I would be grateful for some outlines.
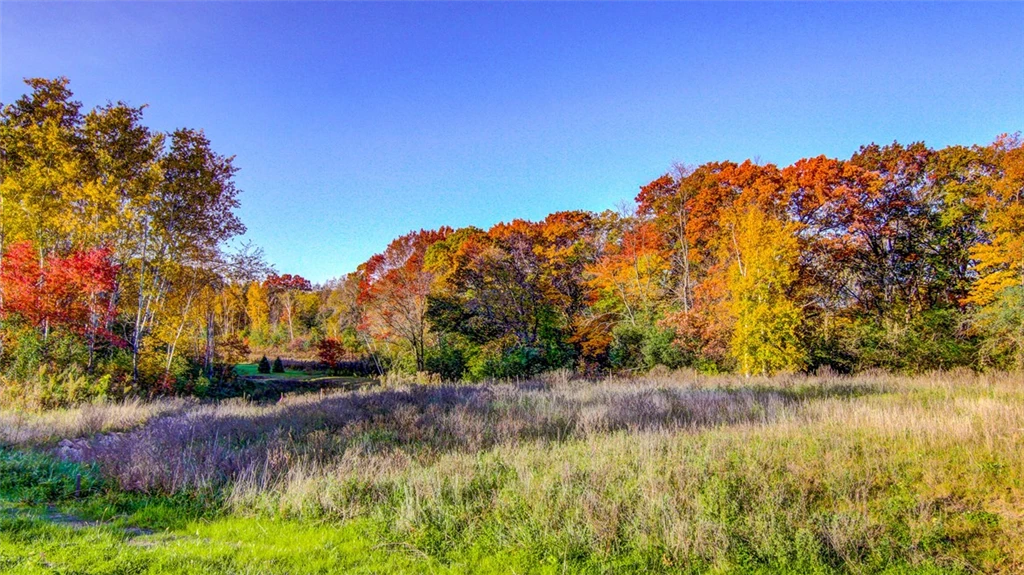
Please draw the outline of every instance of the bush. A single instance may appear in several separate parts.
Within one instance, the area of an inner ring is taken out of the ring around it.
[[[231,335],[221,338],[216,347],[219,362],[233,365],[244,362],[251,353],[249,345],[240,337],[236,333]]]
[[[854,323],[845,335],[844,345],[856,359],[855,372],[874,368],[905,373],[920,373],[933,370],[948,370],[956,367],[972,365],[977,355],[977,342],[962,331],[965,316],[957,309],[942,308],[926,310],[912,315],[906,320],[886,320],[866,319]]]
[[[635,326],[621,323],[613,329],[613,341],[609,354],[613,367],[620,369],[633,369],[648,370],[658,365],[662,365],[674,369],[686,366],[690,363],[687,356],[675,343],[675,333],[671,330],[652,325],[644,326]]]
[[[329,368],[334,375],[338,375],[338,368],[344,357],[344,348],[342,344],[339,340],[332,338],[326,338],[319,341],[316,345],[318,359]]]
[[[425,359],[425,366],[427,371],[436,374],[446,381],[460,380],[467,368],[467,361],[462,349],[447,341],[441,341],[439,345],[428,350]]]
[[[545,372],[549,368],[544,348],[521,346],[505,348],[494,346],[484,346],[468,363],[468,379],[473,380],[496,379],[527,378]]]
[[[73,406],[90,400],[106,398],[110,389],[110,375],[90,377],[77,366],[72,365],[61,370],[52,369],[46,364],[40,366],[38,372],[31,377],[19,379],[0,378],[0,404],[7,406],[14,406],[32,409],[50,409]]]
[[[266,356],[265,355],[261,357],[258,363],[257,369],[258,373],[265,374],[271,373],[271,366]]]
[[[209,393],[212,386],[210,380],[203,375],[199,375],[191,384],[191,394],[197,397],[206,397]]]
[[[283,365],[282,361],[280,357],[276,357],[273,363],[272,370],[273,373],[285,373],[285,369]]]
[[[1016,286],[1001,291],[993,303],[975,312],[972,321],[982,337],[982,342],[978,350],[982,366],[1003,369],[1024,369],[1024,288]]]

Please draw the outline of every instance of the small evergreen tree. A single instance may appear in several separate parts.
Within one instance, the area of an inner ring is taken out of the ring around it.
[[[277,357],[273,362],[272,371],[274,373],[285,373],[285,369],[282,362],[281,358]]]
[[[266,374],[271,373],[271,367],[270,363],[265,355],[259,360],[258,367],[258,372],[262,374]]]

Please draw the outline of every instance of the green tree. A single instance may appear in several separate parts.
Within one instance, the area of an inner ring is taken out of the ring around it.
[[[257,369],[258,373],[265,374],[271,373],[272,369],[271,365],[265,354],[263,355],[259,361],[257,365]]]

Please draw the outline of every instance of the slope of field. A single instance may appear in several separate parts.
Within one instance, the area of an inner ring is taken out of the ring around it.
[[[0,412],[0,566],[4,572],[133,573],[525,572],[900,573],[1019,573],[1024,569],[1024,381],[1019,374],[977,375],[961,371],[908,378],[873,373],[850,378],[788,376],[769,379],[700,376],[686,373],[594,382],[555,376],[523,383],[364,390],[313,396],[287,396],[277,403],[166,401],[97,405],[40,414]]]

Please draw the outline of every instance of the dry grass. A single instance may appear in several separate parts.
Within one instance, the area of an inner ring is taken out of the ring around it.
[[[728,378],[709,379],[692,375],[677,378],[591,381],[540,380],[521,383],[462,386],[416,386],[333,394],[288,396],[272,405],[233,400],[212,404],[157,403],[94,406],[33,416],[19,416],[20,430],[10,434],[33,441],[73,438],[111,430],[110,414],[127,413],[122,430],[145,422],[152,414],[165,413],[132,431],[78,439],[60,453],[69,459],[97,463],[127,489],[170,492],[186,489],[211,489],[257,473],[274,482],[294,468],[312,465],[323,467],[354,456],[386,452],[425,463],[447,453],[477,453],[493,447],[578,440],[618,431],[633,432],[674,431],[747,423],[768,424],[810,398],[861,395],[879,391],[881,383],[853,380],[826,386],[805,378],[751,381]]]
[[[102,433],[120,432],[136,428],[155,418],[180,413],[197,402],[181,399],[166,399],[148,402],[136,398],[116,402],[88,403],[74,408],[43,411],[0,410],[0,445],[5,444],[21,447],[32,447],[54,443],[62,439],[86,437]]]
[[[63,451],[65,457],[95,463],[125,488],[151,491],[216,490],[236,512],[379,520],[389,533],[439,558],[467,546],[511,547],[564,557],[596,557],[649,570],[766,567],[804,572],[875,572],[893,563],[945,572],[1024,572],[1024,378],[1019,374],[978,375],[959,371],[912,378],[870,373],[852,378],[791,376],[762,380],[680,373],[632,380],[572,381],[563,376],[516,384],[422,387],[291,397],[271,406],[233,401],[207,405],[121,406],[126,415],[84,416],[91,407],[21,420],[21,429],[54,429],[14,434],[9,416],[0,417],[0,433],[7,441],[39,443],[59,437],[104,432]],[[104,433],[141,424],[124,434]]]

